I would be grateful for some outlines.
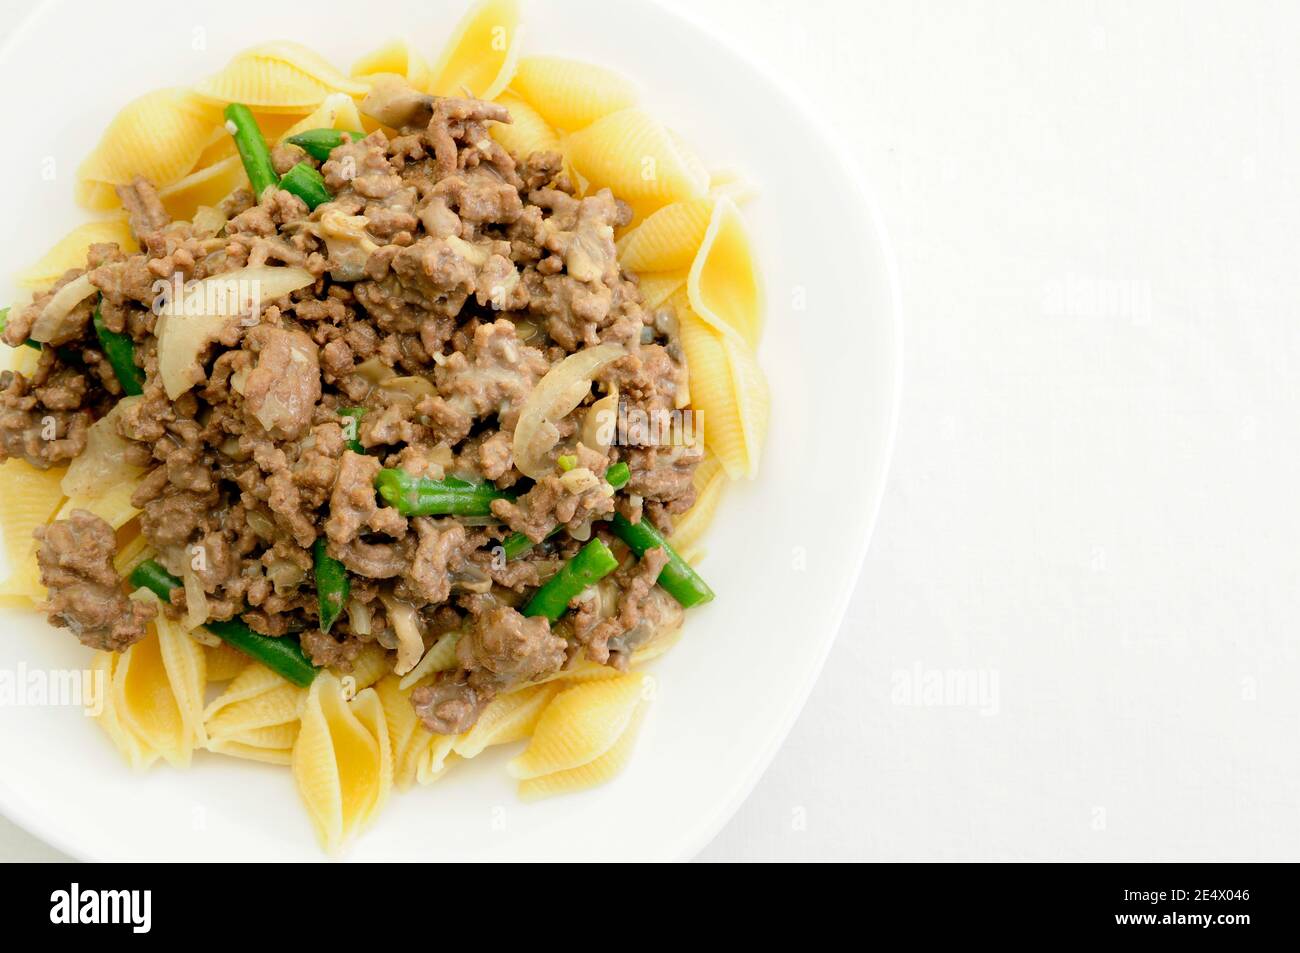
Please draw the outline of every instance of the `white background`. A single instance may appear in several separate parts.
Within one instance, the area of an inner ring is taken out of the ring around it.
[[[792,735],[754,793],[701,859],[1300,859],[1300,705],[1298,585],[1300,581],[1300,407],[1293,375],[1300,366],[1300,186],[1300,61],[1294,51],[1300,8],[1292,4],[1019,0],[1005,3],[668,0],[801,89],[852,147],[881,203],[899,261],[906,314],[906,377],[894,470],[862,579],[827,667]],[[0,860],[59,856],[0,819]],[[811,496],[809,518],[833,519],[832,493]],[[821,475],[852,493],[852,473]]]

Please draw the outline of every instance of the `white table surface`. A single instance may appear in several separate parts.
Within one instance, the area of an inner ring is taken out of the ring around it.
[[[858,589],[827,667],[792,735],[746,804],[700,858],[708,861],[818,859],[1298,859],[1299,855],[1300,615],[1300,412],[1295,375],[1300,368],[1300,186],[1300,61],[1294,51],[1300,8],[1290,3],[1028,0],[999,3],[668,0],[803,89],[854,149],[880,200],[899,258],[907,316],[904,400],[891,483]],[[58,859],[57,853],[0,819],[0,859]]]

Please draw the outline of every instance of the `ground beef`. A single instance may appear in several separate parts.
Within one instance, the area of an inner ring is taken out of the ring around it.
[[[165,209],[155,187],[146,179],[137,175],[129,184],[116,186],[115,191],[124,208],[127,212],[131,231],[141,245],[171,222],[171,218]]]
[[[246,337],[246,347],[256,355],[256,362],[244,383],[244,407],[247,413],[261,424],[273,438],[292,440],[300,437],[310,423],[315,406],[322,394],[317,346],[306,333],[263,325],[253,329]]]
[[[498,693],[514,685],[532,680],[559,670],[566,661],[566,641],[552,632],[548,620],[540,617],[527,618],[508,606],[495,606],[475,615],[471,626],[457,643],[458,670],[440,676],[433,685],[419,687],[411,696],[418,715],[429,730],[441,734],[459,734],[473,725],[483,707]]]
[[[120,652],[145,636],[147,622],[154,617],[156,611],[152,606],[128,599],[112,565],[117,545],[112,527],[101,518],[82,510],[74,510],[69,517],[36,530],[37,556],[42,582],[50,590],[46,608],[49,620],[53,625],[69,628],[83,644],[96,649]]]
[[[131,254],[112,244],[91,246],[86,262],[12,312],[3,338],[20,347],[55,291],[84,274],[100,293],[79,304],[31,373],[0,375],[0,460],[16,456],[38,467],[60,466],[85,450],[89,427],[112,409],[125,460],[145,474],[132,495],[144,540],[173,574],[194,573],[213,619],[240,617],[258,633],[298,638],[313,662],[347,671],[367,641],[392,639],[385,608],[400,600],[420,613],[426,639],[461,630],[457,669],[417,689],[416,710],[433,731],[465,731],[494,695],[555,671],[584,646],[589,656],[619,666],[649,634],[673,623],[673,601],[654,586],[661,554],[631,559],[603,585],[610,595],[597,607],[585,596],[571,622],[557,628],[516,611],[615,509],[662,524],[691,504],[698,453],[633,435],[600,452],[578,442],[591,400],[617,389],[625,415],[674,412],[687,387],[685,367],[672,316],[644,314],[635,278],[620,270],[613,236],[630,224],[629,207],[605,190],[579,197],[556,152],[511,157],[490,133],[510,116],[501,104],[424,94],[391,77],[376,81],[362,108],[386,128],[338,146],[322,164],[294,146],[275,146],[271,161],[280,175],[301,161],[319,169],[333,198],[312,210],[286,190],[236,191],[201,223],[172,222],[153,186],[140,178],[118,191],[141,250]],[[169,400],[159,373],[157,283],[198,280],[261,264],[301,266],[315,282],[227,324],[201,356],[199,385]],[[41,533],[41,568],[51,584],[51,617],[97,647],[119,648],[138,638],[149,609],[126,600],[111,569],[113,533],[96,517],[80,514]],[[556,456],[576,457],[574,464],[531,480],[514,465],[513,436],[521,409],[544,376],[567,354],[602,342],[623,345],[629,353],[603,370],[594,393],[557,424]],[[373,480],[384,465],[424,477],[487,480],[515,495],[492,504],[494,521],[404,516],[377,498]],[[320,633],[312,548],[321,539],[352,576],[352,600],[371,609],[370,632],[352,632],[350,612]],[[130,338],[144,391],[128,404],[89,321],[97,305],[106,328]],[[541,544],[558,526],[571,530],[507,561],[501,541],[514,530]],[[631,468],[631,484],[619,495],[603,480],[610,462],[622,459]],[[176,590],[166,612],[185,610],[184,591]]]
[[[634,649],[655,634],[678,623],[681,615],[681,607],[668,596],[666,602],[659,598],[655,582],[669,558],[664,548],[658,547],[645,552],[639,561],[633,561],[616,571],[612,581],[618,592],[616,612],[611,616],[603,619],[599,609],[600,597],[594,594],[580,605],[574,619],[574,633],[590,660],[624,669]]]

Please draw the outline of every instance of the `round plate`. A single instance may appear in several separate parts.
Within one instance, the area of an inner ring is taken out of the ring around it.
[[[525,9],[525,51],[566,55],[611,66],[642,84],[645,105],[682,134],[712,168],[738,168],[758,191],[744,209],[760,256],[769,305],[760,355],[773,391],[770,437],[758,479],[729,488],[699,567],[719,595],[713,604],[690,612],[682,642],[652,667],[658,689],[630,767],[615,782],[588,792],[531,804],[518,801],[503,766],[511,752],[495,749],[455,767],[435,785],[395,794],[379,819],[347,853],[354,860],[673,859],[689,857],[709,841],[744,799],[788,733],[827,655],[857,577],[883,489],[892,443],[901,371],[900,319],[896,277],[888,242],[856,168],[828,129],[758,68],[701,29],[649,2],[620,2],[615,16],[604,0],[569,0]],[[197,81],[245,46],[279,38],[299,40],[343,65],[400,32],[432,59],[465,8],[461,2],[388,1],[383,19],[365,15],[351,2],[316,2],[307,17],[291,6],[227,0],[217,12],[159,0],[145,0],[126,18],[112,6],[45,2],[17,30],[0,53],[0,79],[10,91],[9,127],[23,130],[2,153],[10,212],[0,258],[9,274],[25,266],[86,216],[72,202],[75,169],[119,107],[148,89]],[[31,832],[78,858],[132,860],[315,860],[323,858],[287,770],[202,753],[188,772],[159,765],[141,775],[128,770],[99,727],[75,708],[0,705],[0,809]],[[91,653],[33,614],[5,614],[0,671],[87,667]]]

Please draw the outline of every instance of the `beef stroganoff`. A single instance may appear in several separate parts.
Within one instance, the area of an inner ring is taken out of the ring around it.
[[[298,44],[277,41],[245,51],[196,87],[152,92],[122,109],[78,173],[77,199],[103,217],[80,226],[18,278],[34,295],[2,312],[12,363],[0,380],[0,512],[12,574],[0,589],[5,605],[36,608],[90,648],[105,685],[98,721],[131,766],[188,765],[196,750],[289,766],[322,844],[334,851],[375,816],[393,788],[427,783],[492,746],[527,742],[506,767],[527,799],[573,791],[609,780],[628,760],[651,692],[641,666],[673,646],[690,611],[715,599],[699,571],[700,542],[728,481],[755,475],[767,421],[767,389],[755,359],[763,310],[759,276],[739,208],[743,183],[709,171],[671,131],[638,107],[635,84],[605,68],[520,51],[517,3],[487,1],[471,9],[433,64],[408,41],[389,42],[344,72]]]

